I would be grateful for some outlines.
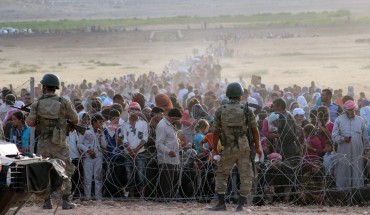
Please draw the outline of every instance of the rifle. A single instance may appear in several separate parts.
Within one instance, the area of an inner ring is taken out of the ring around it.
[[[256,151],[255,147],[254,142],[252,131],[252,129],[248,126],[248,131],[247,129],[246,136],[247,136],[250,148],[250,159],[252,166],[252,168],[255,178],[257,174],[256,171],[256,166],[255,161]],[[246,119],[246,122],[244,122],[248,125],[248,120],[249,104],[247,101],[245,107],[244,111]]]
[[[75,125],[69,120],[67,120],[67,126],[66,133],[67,135],[65,136],[69,136],[69,131],[72,129],[76,130],[79,134],[84,135],[85,132],[87,128],[83,126],[79,125]],[[19,107],[21,108],[14,106],[10,106],[12,107],[25,112],[30,113],[30,109],[29,106],[33,103],[26,105]]]

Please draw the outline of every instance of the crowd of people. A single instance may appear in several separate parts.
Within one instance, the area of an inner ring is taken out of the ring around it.
[[[175,79],[175,75],[165,70],[161,75],[151,72],[138,76],[131,74],[109,80],[98,80],[94,83],[84,80],[78,85],[61,83],[60,96],[72,103],[78,114],[79,125],[87,129],[83,132],[70,131],[67,139],[72,162],[76,169],[72,177],[72,190],[74,198],[100,200],[104,197],[124,198],[131,197],[154,199],[162,201],[196,199],[202,202],[209,202],[215,194],[215,175],[219,160],[211,153],[216,150],[221,152],[228,140],[213,141],[213,135],[215,114],[218,108],[223,106],[229,100],[224,94],[229,81],[206,79],[214,74],[220,73],[221,67],[215,64],[210,56],[198,58],[189,65],[189,75],[191,81]],[[320,89],[313,80],[309,87],[294,85],[281,89],[277,84],[270,88],[262,84],[248,85],[240,78],[239,83],[245,88],[240,102],[245,104],[256,117],[259,133],[262,156],[254,158],[256,177],[249,201],[259,204],[279,202],[294,202],[302,204],[323,203],[329,200],[333,203],[338,200],[336,195],[343,194],[348,197],[367,186],[370,173],[368,161],[369,144],[370,102],[363,93],[355,95],[353,86],[348,87],[348,92],[338,89]],[[30,128],[24,123],[27,113],[17,108],[31,104],[29,89],[22,89],[19,95],[7,88],[2,88],[2,105],[0,109],[4,140],[15,143],[22,154],[38,153],[38,145],[31,149]],[[231,202],[238,198],[239,174],[236,167],[230,173],[226,196]],[[40,85],[35,90],[35,97],[40,98],[42,94]],[[360,198],[358,204],[368,200]]]

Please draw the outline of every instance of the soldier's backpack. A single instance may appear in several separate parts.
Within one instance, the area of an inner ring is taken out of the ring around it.
[[[42,117],[42,120],[46,123],[43,123],[45,127],[41,132],[41,134],[47,132],[52,132],[52,143],[56,144],[60,144],[64,142],[65,138],[65,129],[63,125],[63,120],[61,117],[62,111],[64,111],[62,107],[63,102],[61,97],[55,96],[48,99],[40,98],[38,101],[36,109],[37,115],[38,116]]]
[[[239,128],[241,132],[242,131],[246,131],[246,125],[245,110],[245,106],[242,104],[226,104],[222,106],[221,116],[222,128],[225,131],[229,129],[235,130],[234,131]]]

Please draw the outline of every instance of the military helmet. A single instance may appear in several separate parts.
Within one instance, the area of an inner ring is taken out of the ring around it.
[[[47,74],[45,74],[40,82],[43,85],[51,87],[56,87],[56,89],[59,89],[60,81],[59,82],[59,77],[53,74],[49,73]]]
[[[234,83],[230,83],[227,87],[226,92],[226,97],[239,97],[243,95],[244,91],[244,90],[240,83],[238,82],[232,82]]]

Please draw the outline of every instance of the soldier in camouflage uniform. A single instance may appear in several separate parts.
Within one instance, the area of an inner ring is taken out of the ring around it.
[[[78,122],[78,115],[72,103],[65,99],[56,95],[55,93],[56,89],[59,89],[59,78],[53,74],[45,74],[40,83],[42,84],[43,96],[31,105],[30,113],[26,121],[27,125],[31,127],[37,126],[37,130],[39,130],[38,153],[44,158],[54,158],[63,160],[66,166],[65,167],[66,172],[69,177],[65,179],[62,188],[62,196],[63,200],[62,209],[71,209],[76,206],[70,202],[69,197],[71,193],[71,177],[75,169],[71,161],[69,151],[69,147],[66,141],[67,119],[71,121],[75,126]],[[45,201],[43,208],[46,209],[53,209],[49,195]]]
[[[252,187],[252,181],[254,177],[251,158],[251,151],[246,133],[249,126],[253,137],[255,150],[261,159],[262,153],[259,146],[259,133],[256,120],[252,110],[246,109],[245,105],[239,103],[244,91],[240,83],[235,82],[228,85],[226,91],[226,96],[230,99],[227,103],[218,108],[215,114],[214,124],[215,128],[213,135],[214,146],[216,146],[220,138],[224,149],[221,154],[221,156],[216,173],[216,190],[219,199],[218,204],[209,209],[213,211],[225,211],[226,207],[224,199],[227,181],[232,168],[236,165],[239,171],[241,184],[240,187],[240,197],[236,211],[242,211],[246,197],[249,194]],[[219,154],[217,147],[213,147],[213,152],[214,158]]]

